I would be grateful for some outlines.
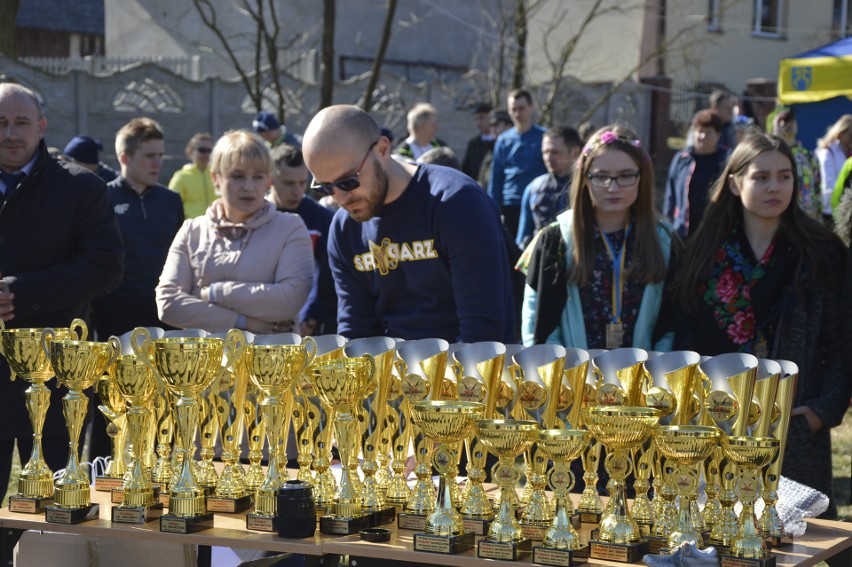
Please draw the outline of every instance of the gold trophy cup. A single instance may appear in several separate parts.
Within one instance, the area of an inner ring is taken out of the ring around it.
[[[44,385],[54,374],[50,361],[42,346],[43,328],[30,328],[8,329],[0,319],[0,351],[9,364],[12,380],[19,376],[30,384],[25,393],[27,408],[33,431],[33,447],[29,460],[18,475],[17,494],[10,496],[9,509],[13,512],[36,514],[43,513],[46,507],[52,503],[54,489],[52,472],[43,458],[42,441],[42,432],[47,410],[50,404],[50,390]],[[75,319],[69,328],[55,328],[55,338],[86,340],[88,331],[85,322],[81,319]]]
[[[414,533],[414,550],[449,554],[453,554],[473,548],[475,537],[474,532],[465,530],[461,514],[456,510],[458,503],[454,502],[450,484],[455,482],[452,469],[457,457],[455,447],[472,433],[475,421],[483,416],[484,407],[481,403],[458,401],[425,401],[414,403],[411,408],[411,414],[414,422],[427,437],[440,444],[433,452],[432,458],[436,469],[440,475],[437,500],[435,510],[427,517],[425,533]]]
[[[598,490],[599,470],[602,447],[600,442],[592,438],[589,445],[581,455],[584,487],[579,500],[578,507],[581,522],[598,525],[603,514],[603,504]],[[588,366],[586,382],[583,388],[583,407],[587,408],[597,405],[598,391],[603,384],[602,374],[595,364],[593,359],[609,351],[601,349],[593,349],[588,351],[592,361]],[[579,419],[582,423],[583,418],[581,413]],[[577,395],[576,389],[572,394]]]
[[[74,524],[98,518],[99,506],[90,503],[90,483],[85,472],[79,465],[79,438],[88,407],[88,400],[82,391],[92,386],[108,367],[118,353],[112,344],[106,343],[57,339],[55,331],[49,328],[42,332],[42,346],[50,358],[53,369],[59,382],[69,390],[63,398],[63,410],[69,435],[69,457],[65,470],[54,483],[54,505],[46,507],[46,522],[65,524]]]
[[[535,442],[539,428],[537,422],[520,420],[481,420],[476,423],[477,436],[486,448],[498,457],[499,461],[492,471],[492,477],[500,486],[501,491],[500,506],[496,519],[492,522],[487,537],[477,543],[477,557],[482,558],[499,559],[511,561],[517,561],[522,554],[531,552],[531,541],[525,537],[517,520],[510,493],[514,492],[521,475],[515,467],[515,458],[526,450]]]

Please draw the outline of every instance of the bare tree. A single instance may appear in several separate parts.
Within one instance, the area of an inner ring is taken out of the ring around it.
[[[320,109],[331,105],[333,98],[334,74],[334,41],[336,10],[336,0],[323,0],[323,23],[321,68]]]
[[[511,88],[516,89],[524,86],[526,62],[527,27],[528,9],[526,0],[516,0],[515,11],[515,28],[516,51],[513,69]]]
[[[387,0],[387,9],[382,31],[382,34],[376,56],[373,62],[370,78],[366,89],[362,109],[369,112],[372,105],[373,92],[375,89],[379,79],[384,58],[390,39],[393,21],[397,5],[397,0]]]
[[[16,18],[19,7],[19,0],[4,0],[0,2],[0,53],[12,58],[17,58],[18,54],[16,36]]]

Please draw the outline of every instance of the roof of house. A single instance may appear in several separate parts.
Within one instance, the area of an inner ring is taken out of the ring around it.
[[[104,0],[75,0],[71,2],[64,0],[21,0],[16,21],[16,27],[34,29],[49,30],[97,35],[105,35],[105,13]]]

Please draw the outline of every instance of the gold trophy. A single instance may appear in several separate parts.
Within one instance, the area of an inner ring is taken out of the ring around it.
[[[244,407],[244,418],[246,434],[247,457],[249,464],[244,477],[244,482],[247,490],[250,494],[254,494],[265,478],[265,472],[261,464],[263,456],[263,448],[266,437],[263,418],[260,409],[263,398],[263,392],[250,380],[247,386]]]
[[[353,486],[349,466],[353,454],[357,449],[359,435],[357,406],[363,398],[373,378],[376,368],[374,358],[368,354],[361,357],[350,358],[314,367],[312,371],[312,384],[317,394],[334,412],[334,429],[342,466],[339,486],[330,510],[320,517],[320,532],[325,533],[348,535],[370,527],[374,519],[373,514],[363,512],[363,496],[357,492]]]
[[[408,402],[402,391],[402,379],[397,370],[397,366],[395,364],[390,378],[387,398],[388,408],[386,414],[387,427],[392,456],[392,473],[388,487],[385,493],[386,502],[394,507],[397,513],[402,511],[410,496],[410,491],[403,473],[405,469],[408,450],[411,440],[410,414]]]
[[[388,337],[370,337],[351,341],[345,346],[344,355],[351,358],[368,354],[372,356],[375,362],[375,371],[359,407],[359,419],[361,423],[360,443],[363,460],[361,467],[364,476],[361,494],[363,498],[362,511],[375,514],[376,524],[394,523],[396,513],[394,507],[386,505],[384,495],[380,489],[375,475],[378,468],[377,456],[385,426],[387,411],[387,400],[396,350],[396,341]],[[357,469],[351,472],[357,476]]]
[[[497,418],[496,407],[501,384],[501,376],[505,362],[506,345],[494,342],[482,342],[469,345],[455,352],[453,356],[460,367],[463,377],[458,381],[459,401],[484,403],[483,419],[493,419]],[[486,535],[494,516],[494,511],[483,487],[486,476],[485,466],[488,452],[474,433],[464,440],[467,457],[468,478],[462,500],[460,511],[463,517],[465,531],[472,531],[476,535]]]
[[[109,368],[109,379],[118,393],[128,406],[126,417],[130,439],[131,459],[128,474],[121,488],[121,504],[112,508],[112,522],[142,524],[162,516],[164,506],[158,499],[151,481],[145,472],[143,464],[143,455],[151,402],[158,390],[158,380],[148,365],[133,354],[120,354]],[[123,352],[122,345],[118,337],[109,337],[117,352]]]
[[[128,468],[125,456],[127,437],[127,429],[126,402],[113,381],[109,376],[103,376],[94,383],[94,389],[101,402],[98,409],[108,423],[106,430],[111,440],[111,459],[103,475],[95,477],[95,490],[110,492],[123,486],[125,474]]]
[[[750,354],[740,353],[728,353],[713,357],[700,363],[699,370],[710,384],[708,393],[705,398],[701,425],[715,424],[722,432],[724,444],[725,438],[745,436],[748,424],[757,405],[750,403],[758,366],[758,359]],[[726,552],[739,532],[738,517],[733,508],[737,500],[736,488],[737,466],[720,446],[708,461],[710,465],[705,471],[707,485],[717,485],[720,505],[715,522],[712,526],[709,541],[721,555]],[[741,406],[741,400],[746,400],[746,407]]]
[[[762,498],[765,504],[762,515],[759,519],[759,526],[762,537],[769,541],[772,547],[777,547],[790,542],[785,537],[784,528],[775,506],[778,498],[777,489],[780,477],[787,437],[790,416],[798,378],[798,367],[794,362],[783,360],[777,360],[781,367],[782,376],[779,382],[775,400],[780,414],[772,434],[780,443],[776,458],[767,468],[764,477]]]
[[[205,495],[203,489],[196,482],[193,458],[198,421],[198,394],[211,384],[220,370],[224,352],[228,362],[244,347],[245,337],[241,330],[232,329],[225,340],[208,337],[165,337],[151,341],[148,329],[138,328],[138,336],[131,340],[135,355],[151,367],[152,371],[163,378],[172,394],[177,400],[174,407],[183,459],[180,472],[170,483],[169,513],[160,517],[160,531],[186,534],[210,528],[213,523],[213,514],[206,511]]]
[[[571,565],[578,557],[588,557],[588,544],[583,544],[571,521],[574,509],[570,496],[570,492],[574,484],[574,476],[570,469],[570,463],[579,456],[588,444],[589,436],[587,431],[576,429],[546,429],[538,432],[537,445],[544,456],[552,460],[554,464],[548,475],[549,484],[553,491],[556,508],[552,522],[544,535],[542,545],[533,547],[533,563],[557,566]]]
[[[432,400],[441,400],[448,358],[449,343],[441,339],[420,339],[401,343],[397,348],[398,361],[398,371],[402,378],[402,391],[409,405],[417,401]],[[415,424],[411,423],[412,435],[416,465],[414,471],[417,478],[403,512],[398,515],[398,528],[425,532],[426,517],[434,510],[437,495],[431,476],[431,457],[432,443]]]
[[[90,483],[85,472],[79,465],[79,438],[88,407],[88,400],[82,391],[91,386],[104,372],[118,353],[113,345],[106,343],[57,339],[54,329],[47,328],[43,331],[42,338],[43,349],[50,359],[52,367],[59,382],[69,390],[63,398],[63,410],[69,435],[69,457],[64,471],[54,483],[54,505],[46,507],[46,521],[51,523],[74,524],[98,518],[99,505],[90,503]]]
[[[556,414],[562,382],[566,351],[563,346],[544,344],[529,347],[515,354],[513,358],[516,362],[519,379],[519,387],[518,402],[523,410],[525,418],[535,421],[540,429],[547,430],[555,427]],[[533,444],[525,453],[527,484],[522,500],[524,507],[520,524],[525,538],[542,542],[545,533],[552,521],[554,512],[549,503],[545,493],[548,458]]]
[[[199,415],[199,459],[195,461],[196,481],[208,497],[213,494],[218,482],[218,476],[213,464],[213,460],[218,433],[218,415],[216,410],[213,390],[215,382],[220,378],[217,376],[212,383],[197,396]],[[210,338],[223,338],[223,337],[210,334]]]
[[[426,520],[425,533],[414,533],[414,550],[425,551],[447,554],[455,554],[473,548],[475,537],[473,531],[465,530],[461,514],[457,510],[457,503],[453,499],[450,483],[455,483],[452,469],[457,457],[455,447],[473,431],[475,421],[483,416],[484,406],[477,402],[451,401],[425,401],[412,404],[411,413],[414,423],[429,438],[440,444],[433,452],[432,458],[436,469],[440,475],[437,499],[435,509]]]
[[[291,382],[309,366],[316,353],[316,344],[313,338],[306,337],[302,345],[286,344],[258,344],[263,342],[259,337],[246,350],[246,362],[251,380],[263,393],[264,397],[260,405],[268,443],[268,462],[265,480],[256,490],[254,512],[246,515],[246,527],[251,530],[273,532],[277,531],[276,527],[277,505],[279,489],[287,479],[282,477],[279,463],[282,456],[281,439],[286,433],[284,425],[292,403]]]
[[[515,458],[529,448],[536,440],[539,428],[535,422],[522,420],[496,420],[481,420],[476,422],[477,435],[483,445],[500,459],[492,470],[492,477],[501,488],[500,506],[497,516],[492,523],[485,539],[480,540],[477,545],[477,557],[515,561],[522,555],[531,551],[531,540],[525,538],[516,517],[516,511],[513,505],[515,488],[520,478],[520,474],[515,467]]]
[[[583,476],[584,488],[579,499],[578,508],[581,523],[599,524],[603,513],[603,504],[597,486],[599,478],[598,472],[599,468],[602,446],[596,439],[592,438],[589,445],[580,456],[584,473]],[[592,362],[588,367],[586,382],[583,391],[583,407],[592,407],[597,405],[598,390],[602,385],[602,375],[594,363],[594,359],[608,351],[600,349],[593,349],[588,351]],[[582,412],[579,419],[584,425]]]
[[[42,336],[44,329],[38,328],[7,329],[4,322],[0,319],[0,351],[9,364],[12,381],[19,375],[30,384],[25,393],[27,408],[33,431],[33,447],[29,460],[18,475],[17,494],[10,496],[9,509],[13,512],[36,514],[44,513],[46,507],[52,503],[54,489],[52,472],[43,458],[42,441],[42,432],[47,410],[50,404],[50,390],[44,385],[54,374],[49,356],[45,352],[42,346]],[[70,328],[56,328],[54,332],[56,338],[64,340],[69,339],[86,340],[88,331],[85,322],[81,319],[73,319]]]
[[[249,380],[249,370],[247,357],[244,353],[233,362],[231,368],[223,368],[211,387],[211,400],[216,413],[222,447],[221,459],[224,464],[221,475],[216,484],[214,494],[207,497],[207,510],[214,512],[237,513],[247,510],[253,503],[252,493],[247,490],[243,471],[238,462],[240,454],[240,444],[244,427],[246,393]],[[247,340],[253,340],[247,333]]]
[[[633,463],[628,451],[642,444],[651,434],[659,418],[659,410],[637,406],[599,406],[585,410],[584,418],[589,431],[607,448],[605,467],[610,476],[611,494],[607,509],[601,521],[597,538],[591,541],[590,557],[597,559],[605,559],[624,562],[636,562],[640,556],[641,533],[638,526],[629,514],[625,486],[625,480],[632,471]],[[631,400],[629,389],[627,400]]]

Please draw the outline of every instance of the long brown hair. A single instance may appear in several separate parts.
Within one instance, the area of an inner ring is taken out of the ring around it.
[[[627,271],[627,277],[645,284],[662,281],[666,273],[666,265],[657,233],[658,218],[653,206],[654,183],[654,173],[650,158],[642,148],[637,136],[629,129],[621,125],[610,125],[602,128],[592,135],[581,153],[571,183],[571,199],[573,211],[573,264],[568,274],[568,281],[583,285],[590,279],[594,267],[595,253],[594,241],[597,224],[594,207],[591,200],[587,176],[594,160],[606,151],[612,149],[622,151],[633,160],[640,172],[637,197],[631,208],[633,227],[632,261]]]
[[[710,277],[718,250],[734,229],[742,226],[744,214],[741,199],[730,190],[730,177],[742,178],[751,163],[760,155],[766,152],[776,151],[788,158],[793,174],[793,194],[788,208],[782,213],[780,226],[799,257],[794,279],[797,289],[802,289],[814,281],[815,276],[828,278],[838,275],[827,251],[834,247],[841,249],[842,244],[839,239],[821,224],[804,213],[798,205],[800,189],[795,160],[788,145],[778,136],[755,132],[748,135],[736,146],[721,174],[711,189],[711,196],[703,219],[695,233],[691,236],[672,280],[671,291],[674,302],[686,312],[694,312],[698,306],[700,298],[697,288]]]

